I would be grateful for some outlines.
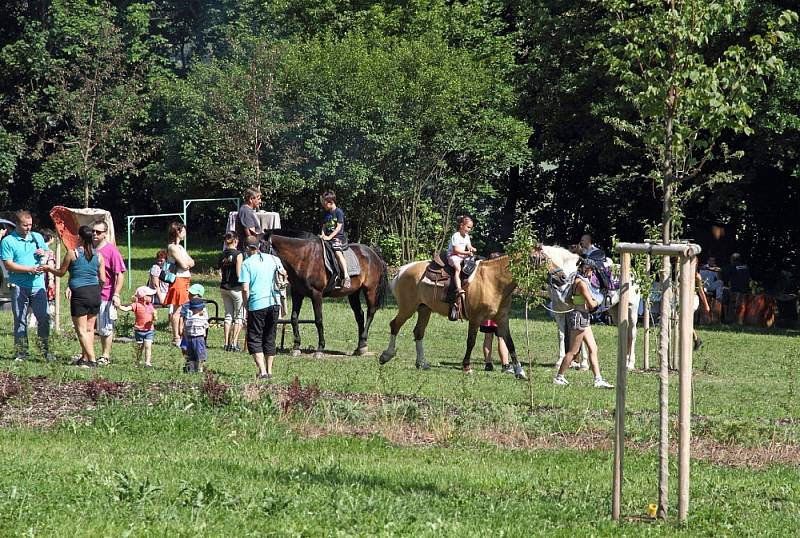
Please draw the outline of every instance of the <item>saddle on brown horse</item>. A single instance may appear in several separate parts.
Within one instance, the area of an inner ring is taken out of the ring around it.
[[[467,319],[467,315],[464,300],[464,294],[457,294],[454,278],[454,268],[445,261],[447,252],[443,250],[433,256],[425,270],[422,280],[426,280],[432,285],[443,288],[447,292],[442,294],[442,300],[450,305],[448,318],[452,321],[456,321],[460,319]],[[464,289],[464,284],[475,271],[477,263],[474,257],[464,258],[460,276],[462,289]]]

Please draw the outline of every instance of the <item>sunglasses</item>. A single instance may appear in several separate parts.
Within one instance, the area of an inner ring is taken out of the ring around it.
[[[92,232],[94,235],[98,235],[106,233],[106,230],[99,230],[96,229],[92,230]]]

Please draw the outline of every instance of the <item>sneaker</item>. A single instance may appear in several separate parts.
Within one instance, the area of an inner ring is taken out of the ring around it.
[[[95,366],[106,366],[110,364],[110,359],[111,358],[102,356],[97,359]]]
[[[563,375],[559,374],[554,378],[553,383],[553,384],[558,385],[565,386],[569,384],[567,380]]]
[[[27,358],[26,356],[18,354],[18,355],[15,356],[14,361],[17,362],[22,362],[26,360]]]
[[[527,376],[524,370],[518,362],[517,364],[513,366],[514,373],[516,378],[522,380],[527,380]]]
[[[50,352],[46,352],[45,355],[45,361],[49,362],[53,362],[57,360],[57,358],[54,354]]]
[[[503,373],[514,374],[514,370],[512,366],[509,364],[502,366],[501,371]]]
[[[229,351],[234,352],[241,352],[242,350],[239,345],[233,344],[235,345],[231,345]]]
[[[494,368],[493,363],[489,362],[486,362],[484,365],[484,370],[488,372],[494,371]]]
[[[83,360],[81,366],[81,367],[86,368],[93,369],[98,367],[98,362],[96,361]]]
[[[270,380],[272,379],[272,375],[268,373],[264,373],[266,374],[258,374],[257,376],[257,380]]]
[[[154,365],[145,363],[144,366],[145,369],[151,369],[154,367],[152,366]]]
[[[612,385],[607,382],[602,378],[599,378],[594,380],[594,388],[614,389],[614,385]]]
[[[80,366],[80,364],[83,360],[83,359],[82,355],[76,355],[71,357],[71,364],[73,365]]]
[[[225,352],[230,352],[232,347],[230,344],[225,344],[224,349]]]

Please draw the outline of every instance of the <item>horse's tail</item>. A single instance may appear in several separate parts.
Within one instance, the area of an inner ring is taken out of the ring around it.
[[[378,257],[382,267],[377,286],[376,301],[376,307],[381,308],[385,305],[389,290],[388,273],[388,266],[383,259],[381,250],[377,247],[372,247]]]

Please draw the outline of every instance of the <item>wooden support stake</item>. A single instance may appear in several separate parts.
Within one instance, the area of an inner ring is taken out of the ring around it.
[[[669,367],[668,363],[669,335],[669,304],[671,300],[669,272],[670,258],[665,255],[662,259],[662,299],[660,321],[660,333],[661,337],[659,355],[660,360],[659,373],[659,487],[657,516],[661,519],[666,519],[668,514],[669,454]]]
[[[626,356],[628,347],[629,329],[629,308],[628,308],[630,284],[630,253],[622,251],[621,256],[621,267],[619,296],[618,347],[618,354],[616,384],[616,400],[614,454],[612,498],[612,519],[616,521],[620,520],[621,502],[621,494],[623,478],[623,461],[625,430],[625,405],[627,374]]]
[[[678,507],[679,521],[684,524],[688,517],[691,426],[691,400],[693,309],[694,281],[693,257],[686,256],[681,258],[680,313],[680,363],[679,374],[680,378],[679,417],[679,484]]]

